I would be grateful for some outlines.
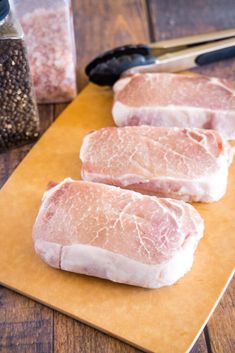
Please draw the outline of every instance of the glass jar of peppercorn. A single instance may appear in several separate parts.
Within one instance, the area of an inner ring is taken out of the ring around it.
[[[25,46],[23,32],[9,4],[9,0],[0,0],[0,153],[9,148],[17,146],[26,143],[39,136],[39,121],[37,109],[32,89],[32,84]]]

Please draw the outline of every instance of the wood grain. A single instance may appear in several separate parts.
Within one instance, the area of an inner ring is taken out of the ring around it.
[[[218,0],[179,0],[175,1],[169,0],[149,0],[149,7],[150,21],[152,28],[152,40],[162,40],[184,36],[216,31],[234,27],[235,6],[233,0],[228,0],[224,1]],[[235,59],[230,59],[204,66],[199,69],[195,69],[194,71],[211,76],[214,76],[231,79],[235,79]]]
[[[73,5],[75,16],[75,27],[78,62],[78,79],[79,89],[83,88],[87,81],[83,70],[88,61],[101,52],[115,46],[127,43],[144,42],[149,40],[149,31],[147,18],[151,21],[150,26],[151,39],[162,39],[225,28],[234,26],[234,0],[228,0],[224,2],[217,0],[201,0],[197,1],[189,0],[157,0],[149,1],[148,13],[146,10],[145,1],[131,0],[114,1],[110,0],[97,1],[93,0],[74,0]],[[0,353],[10,352],[67,353],[73,352],[86,353],[133,353],[139,351],[92,328],[91,328],[2,287],[0,287]],[[231,353],[234,346],[234,329],[232,325],[234,321],[234,304],[232,300],[234,291],[235,280],[223,298],[208,326],[211,353]],[[0,186],[4,183],[15,168],[31,148],[33,143],[0,155]],[[42,132],[46,130],[58,114],[64,109],[66,105],[45,105],[39,107],[42,128]],[[204,69],[204,73],[233,78],[235,65],[233,59],[219,64],[211,65]],[[204,353],[208,352],[203,333],[190,353]]]
[[[0,296],[0,353],[37,353],[45,352],[49,353],[53,352],[53,311],[37,303],[11,291],[5,288],[1,287]]]
[[[235,289],[235,277],[227,290],[226,295],[224,295],[214,314],[208,324],[208,331],[211,347],[213,353],[219,353],[223,352],[228,353],[234,353],[235,347],[235,335],[234,337],[235,329],[235,295],[234,297]]]
[[[106,0],[99,1],[91,0],[74,0],[73,2],[74,6],[76,39],[77,47],[78,71],[78,77],[79,89],[83,88],[87,81],[84,72],[84,68],[88,63],[92,59],[99,54],[116,46],[131,43],[144,42],[149,41],[148,29],[145,2],[140,0],[118,0],[120,1]]]
[[[190,353],[208,353],[208,351],[207,347],[204,333],[202,333],[195,344]]]
[[[22,160],[30,150],[33,147],[34,143],[30,143],[21,147],[10,150],[5,153],[0,154],[0,187],[5,183],[9,176],[10,176],[17,166]],[[38,108],[40,118],[41,130],[41,134],[43,134],[51,124],[53,121],[55,116],[53,107],[52,103],[47,105],[39,105]]]
[[[86,353],[90,352],[103,353],[109,353],[113,352],[118,353],[140,353],[142,352],[122,342],[83,324],[78,322],[59,313],[55,312],[54,315],[54,353]]]

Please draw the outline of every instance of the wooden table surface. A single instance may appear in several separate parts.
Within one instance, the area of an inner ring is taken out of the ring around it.
[[[122,44],[153,41],[158,40],[234,27],[235,9],[234,0],[140,0],[74,0],[73,4],[78,66],[78,84],[79,92],[87,82],[83,69],[88,61],[100,52]],[[124,343],[57,312],[3,287],[0,287],[0,353],[17,352],[18,353],[30,352],[45,353],[132,353],[140,351]],[[213,315],[190,353],[231,353],[235,351],[235,307],[234,302],[235,280],[233,280]],[[33,143],[0,155],[0,182],[2,186],[16,167],[32,147]],[[235,60],[231,60],[209,65],[199,71],[211,75],[235,79]],[[44,132],[65,107],[66,104],[39,105],[42,132]]]

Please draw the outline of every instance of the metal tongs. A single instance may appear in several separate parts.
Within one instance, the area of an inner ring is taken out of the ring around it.
[[[92,60],[87,66],[85,71],[90,81],[102,86],[107,85],[112,86],[121,76],[130,75],[137,73],[158,72],[177,72],[225,59],[235,57],[235,28],[226,30],[198,35],[185,37],[169,40],[161,41],[149,44],[129,45],[122,46],[106,52]]]

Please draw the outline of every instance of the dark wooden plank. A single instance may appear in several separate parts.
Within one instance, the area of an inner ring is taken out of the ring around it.
[[[153,33],[156,40],[163,40],[183,36],[215,31],[234,27],[234,21],[235,11],[234,0],[226,0],[226,2],[219,0],[179,0],[175,1],[169,0],[149,0],[149,12],[151,14]],[[209,75],[233,79],[235,78],[235,59],[231,59],[211,64],[195,70],[197,72]]]
[[[1,287],[0,294],[0,353],[53,353],[53,311],[37,303],[11,291],[5,288]]]
[[[74,328],[76,324],[75,320],[72,319],[64,315],[57,312],[54,312],[54,338],[53,336],[54,342],[54,353],[73,353],[77,352],[75,349],[75,341],[76,341]],[[88,337],[84,336],[84,341],[86,341]],[[80,327],[81,323],[78,323],[79,328]]]
[[[2,186],[17,166],[30,150],[34,144],[35,143],[31,143],[18,148],[13,149],[4,153],[0,154],[0,187]],[[41,105],[38,107],[40,119],[41,127],[41,133],[43,133],[49,127],[52,122],[54,118],[54,114],[53,105]]]
[[[54,107],[54,120],[56,120],[56,119],[63,111],[67,106],[69,104],[65,103],[61,103],[59,104],[55,104]]]
[[[197,341],[194,345],[190,352],[191,353],[208,353],[208,351],[207,347],[204,333],[202,333],[199,337]]]
[[[99,353],[107,353],[111,352],[120,353],[142,353],[140,351],[95,329],[87,326],[63,315],[55,311],[54,316],[54,353],[88,353],[92,352]]]
[[[0,286],[0,352],[3,353],[52,353],[53,351],[53,310],[52,310],[22,296]],[[9,151],[0,155],[0,186],[3,184],[32,147],[33,143]],[[47,129],[54,119],[54,112],[53,105],[41,105],[39,108],[39,112],[41,124],[41,132],[43,133]]]
[[[235,279],[234,277],[226,293],[222,298],[214,314],[210,320],[208,324],[208,332],[210,340],[211,347],[212,353],[234,353],[235,349]]]
[[[191,34],[195,34],[214,31],[234,27],[234,19],[235,9],[233,0],[226,0],[226,2],[219,0],[179,0],[175,1],[169,0],[148,0],[149,6],[151,13],[152,24],[156,40],[162,40],[184,36]]]
[[[75,26],[78,64],[78,85],[80,90],[84,86],[87,81],[84,72],[84,68],[88,62],[100,53],[104,51],[120,45],[130,43],[145,42],[149,40],[147,20],[146,13],[145,2],[140,0],[129,0],[131,1],[121,0],[117,1],[109,0],[98,1],[94,0],[74,0],[73,4],[75,16],[74,18]]]
[[[40,118],[41,130],[41,134],[43,134],[48,128],[51,125],[55,118],[54,109],[54,105],[52,104],[45,104],[43,105],[38,105],[38,109]]]

